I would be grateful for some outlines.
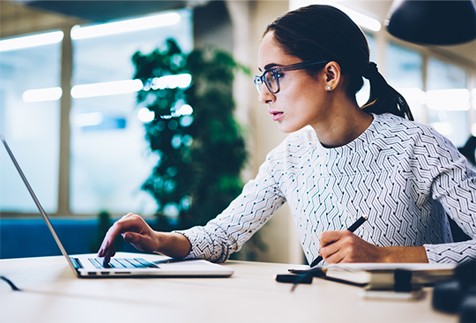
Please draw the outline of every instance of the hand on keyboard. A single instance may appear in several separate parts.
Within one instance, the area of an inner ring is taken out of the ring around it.
[[[124,216],[113,224],[106,234],[98,253],[98,257],[104,257],[103,262],[103,267],[109,264],[111,257],[115,256],[114,240],[120,235],[122,235],[124,239],[133,245],[137,250],[148,252],[153,252],[158,250],[159,246],[157,234],[145,221],[143,218],[135,214],[129,213]]]

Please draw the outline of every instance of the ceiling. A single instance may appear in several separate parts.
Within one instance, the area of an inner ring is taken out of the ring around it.
[[[139,15],[165,10],[187,7],[194,7],[206,4],[212,0],[139,0],[135,1],[129,0],[55,0],[51,1],[37,0],[0,0],[0,38],[18,34],[24,34],[37,31],[90,22],[104,22],[110,20]],[[343,4],[374,17],[383,22],[393,1],[389,0],[339,0]],[[463,60],[476,67],[476,40],[465,44],[449,46],[435,46],[431,47],[433,51],[440,51],[445,54]]]
[[[104,22],[129,17],[140,16],[154,13],[161,11],[187,7],[194,7],[206,4],[210,0],[171,0],[171,1],[159,0],[60,0],[47,1],[41,0],[0,0],[0,37],[6,37],[19,34],[24,34],[41,30],[60,28],[64,26],[71,26],[77,24],[95,22]]]
[[[44,10],[82,19],[97,22],[101,22],[131,16],[136,16],[154,12],[179,8],[184,6],[187,1],[182,1],[178,0],[172,1],[155,1],[147,0],[143,1],[139,0],[135,1],[120,0],[122,1],[106,0],[85,1],[77,0],[49,1],[38,0],[12,0],[14,2],[23,4],[32,8]]]

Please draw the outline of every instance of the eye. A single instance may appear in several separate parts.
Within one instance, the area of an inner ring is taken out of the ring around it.
[[[272,75],[273,73],[273,77],[278,78],[280,78],[284,76],[284,73],[279,69],[274,69]]]

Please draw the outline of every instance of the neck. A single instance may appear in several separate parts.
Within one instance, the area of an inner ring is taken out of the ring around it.
[[[319,140],[324,147],[330,148],[344,146],[357,138],[369,127],[373,120],[373,116],[364,112],[355,104],[348,107],[340,107],[333,112],[328,119],[313,126]]]

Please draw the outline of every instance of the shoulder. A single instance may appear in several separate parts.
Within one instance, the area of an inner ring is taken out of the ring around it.
[[[458,158],[459,152],[452,142],[447,138],[428,125],[413,121],[408,120],[391,114],[376,115],[375,130],[379,133],[379,137],[383,144],[391,144],[400,147],[417,155],[437,156],[435,155],[446,156],[452,160]]]
[[[450,140],[438,132],[433,128],[431,126],[414,121],[409,120],[390,114],[376,115],[376,129],[384,138],[391,137],[397,137],[403,141],[408,141],[417,144],[436,144],[443,147],[454,147]]]

